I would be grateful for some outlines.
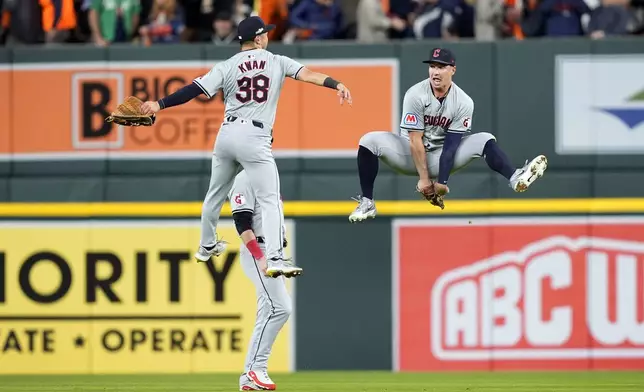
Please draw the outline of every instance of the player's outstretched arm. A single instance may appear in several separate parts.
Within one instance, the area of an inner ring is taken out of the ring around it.
[[[163,109],[183,104],[193,99],[202,94],[206,95],[210,100],[222,86],[224,78],[222,67],[222,63],[217,63],[208,73],[193,80],[193,82],[185,86],[173,93],[157,101],[151,101],[145,102],[142,106],[142,110],[144,110],[144,114],[153,114]]]
[[[296,78],[297,80],[333,89],[338,91],[337,95],[340,97],[340,102],[341,104],[346,100],[352,106],[352,98],[349,89],[342,83],[333,79],[329,76],[318,72],[316,72],[304,67],[297,73]]]
[[[194,82],[185,86],[173,93],[156,101],[146,101],[141,107],[143,114],[153,114],[163,109],[184,104],[204,93],[201,87]]]

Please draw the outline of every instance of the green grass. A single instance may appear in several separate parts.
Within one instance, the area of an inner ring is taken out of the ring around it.
[[[278,385],[278,391],[309,392],[317,391],[324,392],[493,392],[600,392],[644,392],[644,372],[580,372],[520,373],[409,373],[374,372],[299,372],[292,374],[275,374],[271,376]],[[17,391],[89,391],[124,392],[128,391],[165,392],[199,392],[232,391],[238,390],[238,374],[223,375],[219,374],[205,375],[120,375],[80,376],[0,376],[0,392]]]

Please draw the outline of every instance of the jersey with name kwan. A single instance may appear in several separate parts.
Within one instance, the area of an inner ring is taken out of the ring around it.
[[[219,89],[223,89],[225,108],[225,116],[233,116],[244,119],[259,121],[271,128],[274,124],[278,102],[283,83],[286,77],[296,78],[299,71],[303,68],[302,64],[288,57],[274,54],[263,49],[254,49],[239,52],[227,60],[216,64],[208,73],[193,80],[204,92],[208,98],[213,97]]]
[[[427,151],[433,150],[442,146],[447,131],[465,133],[471,131],[474,101],[459,87],[453,81],[446,97],[441,101],[435,97],[432,91],[429,80],[426,79],[410,87],[405,94],[403,102],[402,115],[400,126],[400,135],[409,139],[409,132],[423,131],[423,143]]]

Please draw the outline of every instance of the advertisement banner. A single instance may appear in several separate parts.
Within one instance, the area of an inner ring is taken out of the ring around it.
[[[209,71],[215,63],[208,61],[159,61],[155,62],[109,62],[13,64],[12,68],[0,69],[0,82],[7,79],[9,88],[0,92],[0,110],[11,111],[4,117],[0,111],[0,159],[11,160],[154,158],[197,158],[210,156],[216,135],[223,120],[224,106],[221,92],[209,100],[203,95],[183,105],[165,110],[158,115],[155,125],[148,127],[124,127],[103,121],[126,96],[134,95],[143,100],[156,100],[168,95]],[[339,99],[333,91],[286,78],[281,92],[274,129],[274,149],[276,157],[317,157],[354,156],[361,135],[373,130],[392,130],[398,122],[398,59],[338,60],[304,60],[305,65],[313,70],[329,74],[350,86],[354,100],[353,106],[339,104]],[[49,90],[56,92],[56,98],[38,110],[38,115],[33,115],[33,92],[41,89],[43,79]],[[373,80],[378,80],[378,94],[373,94]]]
[[[610,54],[612,55],[557,55],[555,71],[555,127],[556,153],[561,154],[636,154],[644,151],[644,71],[644,55]]]
[[[394,247],[394,369],[404,371],[471,370],[605,369],[644,369],[644,217],[549,218],[545,217],[395,220],[393,233]]]
[[[206,263],[197,263],[192,256],[199,242],[200,221],[133,221],[86,221],[2,222],[0,226],[0,374],[111,373],[141,373],[242,372],[249,340],[255,324],[256,308],[256,290],[241,268],[239,257],[240,241],[232,221],[221,221],[217,235],[230,243],[226,253]],[[269,362],[270,370],[277,372],[294,370],[293,315],[276,340]],[[288,255],[295,246],[293,221],[287,221]],[[287,284],[295,305],[292,280],[288,279]]]

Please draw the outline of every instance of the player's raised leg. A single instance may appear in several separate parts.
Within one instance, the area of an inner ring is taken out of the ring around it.
[[[531,184],[543,175],[547,167],[547,159],[545,155],[539,155],[531,160],[527,160],[523,166],[519,168],[514,167],[505,153],[499,146],[495,139],[488,140],[483,149],[483,155],[488,166],[493,170],[504,176],[509,182],[509,186],[516,192],[525,192]]]
[[[526,160],[524,166],[515,170],[509,181],[509,186],[516,192],[525,192],[533,182],[542,176],[547,168],[547,157],[544,155],[539,155],[530,161]]]
[[[195,258],[200,261],[206,261],[213,255],[217,256],[225,251],[225,242],[217,240],[216,230],[221,209],[233,184],[235,175],[239,172],[240,166],[227,152],[227,146],[232,143],[229,142],[230,135],[225,131],[221,131],[217,138],[213,154],[210,183],[202,206],[201,223],[201,235],[200,246],[195,254]]]
[[[278,169],[271,151],[271,141],[272,137],[268,134],[263,135],[252,126],[248,126],[244,131],[244,137],[248,139],[240,141],[240,145],[244,147],[244,151],[238,155],[239,162],[244,168],[255,192],[257,201],[260,207],[262,219],[262,225],[266,239],[267,274],[276,277],[283,274],[296,276],[303,270],[289,262],[285,262],[283,251],[283,213],[280,201],[280,182]]]
[[[364,146],[360,145],[358,150],[357,157],[358,170],[361,190],[361,194],[355,199],[359,204],[349,217],[349,221],[354,222],[376,217],[377,212],[373,198],[373,192],[375,181],[379,168],[379,158],[374,153]]]
[[[276,385],[268,375],[268,360],[274,343],[279,333],[289,318],[292,312],[292,303],[291,298],[286,288],[284,277],[272,278],[264,276],[258,269],[257,264],[248,250],[243,246],[240,250],[241,265],[244,272],[255,285],[257,297],[257,312],[256,321],[247,350],[244,372],[240,378],[240,390],[255,390],[259,389],[270,390],[276,389]]]
[[[485,132],[481,132],[466,136],[462,139],[455,156],[453,172],[465,167],[472,159],[483,156],[488,166],[493,170],[504,176],[509,181],[509,185],[515,192],[523,192],[537,179],[543,175],[547,167],[547,158],[543,155],[539,155],[530,161],[525,163],[523,167],[517,168],[513,165],[507,155],[500,147],[492,134]],[[438,158],[440,154],[440,149],[432,156],[430,167],[438,167]]]
[[[359,204],[349,217],[349,221],[356,222],[375,217],[377,213],[374,200],[374,186],[379,168],[379,160],[381,160],[394,170],[402,174],[411,175],[417,174],[412,159],[408,140],[399,135],[384,131],[375,131],[366,134],[360,139],[357,157],[358,172],[360,181],[361,193],[357,199]]]

